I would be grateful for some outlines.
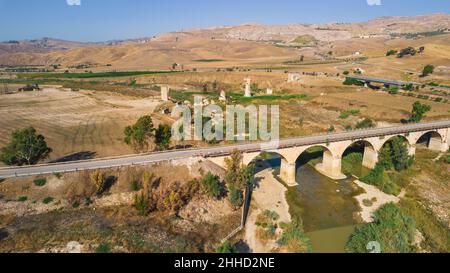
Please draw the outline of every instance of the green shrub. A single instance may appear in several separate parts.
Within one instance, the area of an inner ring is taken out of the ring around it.
[[[85,200],[85,205],[87,206],[91,206],[89,205],[93,204],[93,202],[90,197],[86,197]]]
[[[141,190],[142,187],[141,186],[140,182],[136,180],[135,179],[132,183],[131,187],[132,189],[132,191],[136,192]]]
[[[367,118],[365,119],[364,120],[357,123],[355,128],[358,129],[372,128],[376,127],[376,124],[370,119]]]
[[[278,221],[280,217],[279,214],[274,211],[266,210],[264,212],[264,216],[273,221]]]
[[[389,50],[386,54],[386,56],[390,56],[395,55],[399,52],[396,50]]]
[[[441,161],[447,164],[450,164],[450,154],[448,154],[444,156],[442,157],[441,157],[440,161]]]
[[[96,252],[97,253],[110,253],[111,250],[109,244],[107,243],[102,243],[97,247]]]
[[[26,196],[22,196],[18,198],[19,203],[20,202],[24,202],[28,200],[28,197]]]
[[[44,198],[42,202],[44,203],[42,204],[46,204],[46,205],[51,203],[55,200],[54,199],[53,197],[47,197],[45,198]]]
[[[46,178],[35,178],[37,179],[33,179],[35,180],[33,181],[36,186],[41,187],[45,186],[46,182],[47,182]]]
[[[363,159],[363,155],[360,153],[351,153],[343,158],[342,161],[342,172],[347,175],[351,175],[354,174],[356,175],[360,172],[356,169],[361,166]]]
[[[283,232],[281,238],[276,243],[281,246],[286,247],[289,252],[296,253],[308,253],[312,251],[312,248],[309,237],[304,233],[301,222],[297,219],[293,219],[291,223],[281,225]]]
[[[427,75],[433,74],[434,70],[435,67],[432,65],[426,65],[423,70],[422,75],[424,77],[429,76]]]
[[[374,222],[357,227],[355,231],[351,236],[347,244],[346,248],[348,252],[359,253],[366,253],[370,251],[367,248],[369,242],[377,242],[380,244],[382,253],[411,253],[416,251],[414,243],[416,227],[414,219],[411,216],[404,214],[395,204],[391,203],[385,205],[375,212]]]
[[[72,207],[73,208],[75,209],[80,207],[80,203],[78,201],[74,201],[76,202],[73,202]]]
[[[409,91],[413,91],[414,89],[414,85],[411,83],[409,83],[405,85],[404,88],[405,90]]]
[[[209,172],[201,181],[201,183],[202,187],[209,196],[216,198],[220,197],[221,193],[221,185],[219,177],[214,175],[213,174]]]
[[[450,244],[450,231],[447,226],[443,223],[439,221],[438,217],[431,211],[423,206],[419,203],[414,200],[406,198],[401,200],[399,204],[400,209],[405,213],[412,216],[415,220],[417,229],[423,234],[424,240],[421,244],[421,248],[428,252],[435,253],[448,253]]]
[[[222,254],[229,253],[238,253],[236,247],[229,242],[230,241],[226,241],[218,248],[217,248],[216,252],[219,253],[224,253]]]
[[[351,115],[356,115],[360,113],[360,110],[358,109],[351,109],[340,113],[340,119],[346,119]]]
[[[138,193],[135,197],[133,207],[137,210],[139,215],[142,216],[147,216],[150,212],[150,203],[149,199],[147,195],[143,193],[139,194]]]
[[[385,193],[397,196],[398,195],[399,195],[401,190],[399,186],[392,181],[389,176],[385,171],[384,167],[381,164],[377,164],[375,168],[369,172],[366,176],[363,176],[360,180],[365,183],[375,186]]]

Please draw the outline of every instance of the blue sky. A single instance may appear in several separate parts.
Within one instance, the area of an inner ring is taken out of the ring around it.
[[[160,33],[188,28],[238,24],[252,22],[272,24],[295,23],[354,22],[366,21],[379,16],[406,15],[415,15],[435,13],[450,13],[450,0],[316,0],[312,1],[294,0],[0,0],[0,41],[9,40],[34,39],[44,37],[51,37],[69,40],[84,41],[100,41],[153,36]],[[368,5],[367,1],[377,2],[381,1],[382,5]],[[81,1],[81,5],[68,5],[68,2],[77,2]]]

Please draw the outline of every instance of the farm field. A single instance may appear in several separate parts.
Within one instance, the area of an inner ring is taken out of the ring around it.
[[[120,155],[134,153],[123,141],[123,131],[125,127],[132,123],[139,117],[153,112],[158,103],[148,99],[143,99],[105,92],[82,91],[78,92],[65,91],[55,87],[48,87],[41,91],[3,95],[0,101],[0,115],[3,117],[0,122],[0,147],[9,141],[10,136],[13,131],[31,126],[35,127],[37,131],[45,136],[49,145],[55,151],[51,155],[50,160],[56,160],[63,157],[82,152],[91,153],[97,157]]]

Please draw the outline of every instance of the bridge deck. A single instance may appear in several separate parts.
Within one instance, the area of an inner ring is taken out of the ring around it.
[[[244,152],[257,152],[270,149],[272,143],[263,142],[255,143],[256,142],[227,146],[223,146],[201,149],[195,149],[179,150],[164,152],[108,158],[84,161],[40,165],[24,167],[6,168],[0,168],[0,178],[46,174],[70,172],[85,170],[108,168],[155,163],[178,159],[182,159],[192,157],[211,157],[231,154],[233,151],[238,150]],[[450,120],[446,120],[422,124],[412,124],[394,127],[379,128],[339,133],[297,138],[286,139],[278,141],[276,147],[272,146],[272,150],[276,148],[284,148],[331,143],[350,140],[355,140],[393,135],[398,135],[416,132],[437,130],[439,129],[450,128]]]
[[[370,77],[358,76],[349,76],[346,78],[367,82],[372,82],[385,84],[392,85],[400,86],[404,86],[408,84],[412,84],[417,85],[417,83],[412,83],[394,80],[383,79]]]

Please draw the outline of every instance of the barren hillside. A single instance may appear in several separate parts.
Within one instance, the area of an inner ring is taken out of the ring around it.
[[[319,25],[296,24],[284,25],[271,25],[249,24],[237,26],[189,30],[167,33],[151,39],[141,39],[126,41],[107,42],[98,44],[86,44],[49,39],[20,42],[14,41],[0,44],[0,65],[44,65],[61,64],[64,68],[84,64],[92,64],[92,69],[116,69],[129,70],[152,69],[170,69],[174,63],[180,64],[178,68],[190,68],[214,66],[228,67],[258,62],[282,61],[297,58],[301,54],[310,57],[332,51],[339,57],[349,55],[356,51],[363,51],[367,55],[382,55],[393,44],[417,44],[417,39],[422,39],[427,36],[434,36],[433,32],[440,31],[438,37],[444,36],[450,25],[450,14],[435,14],[426,16],[406,17],[387,17],[379,18],[363,23],[334,23]],[[435,52],[440,52],[448,39],[440,40],[429,47]],[[298,45],[309,47],[299,52]],[[402,37],[390,37],[397,34]],[[306,38],[308,43],[302,43]],[[405,36],[415,34],[414,37]],[[296,42],[297,46],[291,44]]]

